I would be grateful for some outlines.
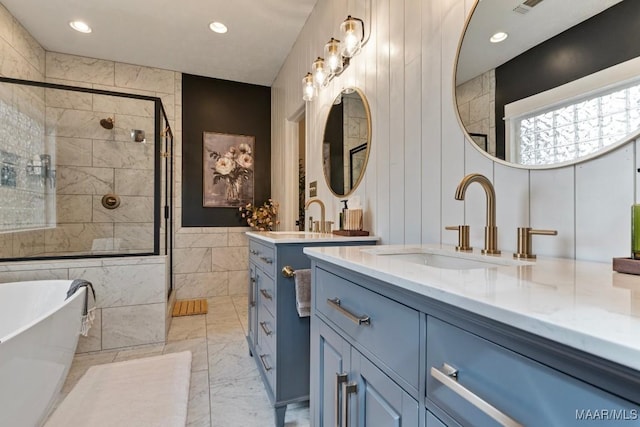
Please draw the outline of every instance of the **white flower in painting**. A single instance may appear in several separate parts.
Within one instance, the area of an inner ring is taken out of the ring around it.
[[[228,175],[235,167],[235,163],[232,159],[225,157],[220,157],[216,162],[215,167],[215,171],[222,175]]]
[[[246,168],[251,168],[253,164],[253,160],[252,156],[246,153],[242,154],[240,154],[237,160],[237,162],[241,167]]]
[[[239,146],[239,151],[244,154],[252,154],[251,147],[248,145],[250,144],[242,143]]]

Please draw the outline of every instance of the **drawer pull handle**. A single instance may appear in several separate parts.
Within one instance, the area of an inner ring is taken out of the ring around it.
[[[522,425],[505,414],[466,388],[458,382],[458,371],[448,364],[444,363],[441,369],[431,367],[430,372],[432,377],[457,394],[503,426],[510,427],[522,427]]]
[[[267,322],[263,321],[259,323],[261,324],[260,325],[266,335],[269,336],[272,334],[272,333],[273,332],[266,327],[266,323]]]
[[[256,250],[251,249],[250,252],[253,255],[258,255],[260,252]]]
[[[358,316],[354,314],[342,307],[340,299],[336,297],[332,299],[327,299],[327,303],[334,308],[358,325],[370,325],[370,318],[368,315]]]
[[[273,262],[274,261],[270,258],[264,257],[260,257],[261,260],[267,264],[272,264]]]
[[[348,377],[346,373],[336,373],[336,380],[335,397],[334,404],[335,422],[335,426],[338,427],[341,425],[340,411],[341,405],[340,396],[342,384],[348,382]]]
[[[256,281],[255,277],[251,277],[250,280],[249,299],[249,306],[254,308],[256,304],[255,299],[254,288]]]
[[[345,382],[342,385],[342,427],[348,427],[349,423],[349,395],[353,393],[357,393],[357,384],[354,382],[349,383]]]
[[[260,357],[260,359],[265,370],[266,371],[268,372],[269,371],[273,368],[271,367],[270,367],[266,364],[265,359],[266,354],[262,354],[258,356]]]
[[[263,289],[260,289],[260,293],[264,296],[263,297],[269,300],[272,300],[272,297],[267,290]]]

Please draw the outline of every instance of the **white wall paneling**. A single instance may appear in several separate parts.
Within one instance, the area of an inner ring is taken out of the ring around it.
[[[495,163],[478,152],[466,141],[457,119],[453,96],[453,73],[458,46],[465,22],[475,0],[371,0],[372,39],[346,70],[317,100],[307,104],[307,181],[318,180],[319,195],[327,205],[327,217],[337,222],[339,199],[331,195],[323,178],[320,157],[320,143],[328,106],[342,86],[354,84],[363,89],[370,103],[373,122],[371,152],[364,180],[356,192],[364,202],[366,227],[381,237],[383,243],[457,243],[456,233],[442,230],[444,226],[468,223],[472,228],[472,245],[483,247],[486,204],[484,192],[478,184],[471,185],[466,202],[454,201],[455,188],[466,174],[476,172],[486,175],[494,184],[497,196],[497,224],[499,228],[499,245],[503,251],[513,251],[516,246],[516,228],[522,226],[557,229],[559,235],[534,237],[534,252],[538,254],[610,262],[611,257],[628,255],[630,204],[639,199],[634,144],[629,144],[609,154],[578,165],[557,169],[528,171]],[[273,119],[274,158],[290,144],[280,122],[292,114],[301,99],[300,81],[332,33],[348,13],[368,20],[367,0],[349,0],[346,5],[340,0],[319,0],[274,84]],[[275,165],[285,166],[274,159],[273,189],[275,194],[283,186],[282,177]]]
[[[575,258],[575,188],[574,184],[575,166],[549,170],[530,170],[530,220],[529,224],[532,228],[543,229],[554,229],[558,231],[558,235],[552,237],[540,236],[540,238],[534,237],[533,246],[534,254],[571,258]]]
[[[630,247],[630,207],[634,202],[634,172],[635,164],[633,144],[628,144],[623,147],[600,157],[598,160],[577,165],[575,182],[576,206],[575,226],[576,232],[576,258],[581,259],[610,261],[612,257],[629,256]],[[548,207],[553,210],[553,205]]]

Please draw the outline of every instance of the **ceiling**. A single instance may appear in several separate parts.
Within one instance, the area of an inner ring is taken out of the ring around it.
[[[525,14],[516,13],[513,9],[522,4],[525,0],[480,0],[470,20],[464,36],[464,41],[460,51],[457,69],[456,84],[458,85],[500,65],[525,51],[623,0],[543,0]],[[499,30],[510,34],[506,40],[500,43],[489,43],[489,38]]]
[[[154,67],[216,78],[269,86],[274,80],[317,0],[53,0],[0,0],[0,1],[47,51],[51,51]],[[93,31],[89,34],[82,34],[71,29],[68,24],[71,20],[83,20],[91,26]],[[225,34],[216,34],[207,27],[213,21],[223,22],[230,30]]]

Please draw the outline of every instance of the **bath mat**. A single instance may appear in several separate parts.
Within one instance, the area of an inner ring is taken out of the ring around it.
[[[176,301],[172,313],[172,317],[188,316],[193,315],[206,314],[208,309],[207,299],[196,299],[194,300],[184,300]]]
[[[184,427],[186,423],[189,393],[191,362],[192,356],[190,351],[93,366],[84,375],[51,416],[44,427],[88,426],[95,427],[132,426],[141,427]]]

